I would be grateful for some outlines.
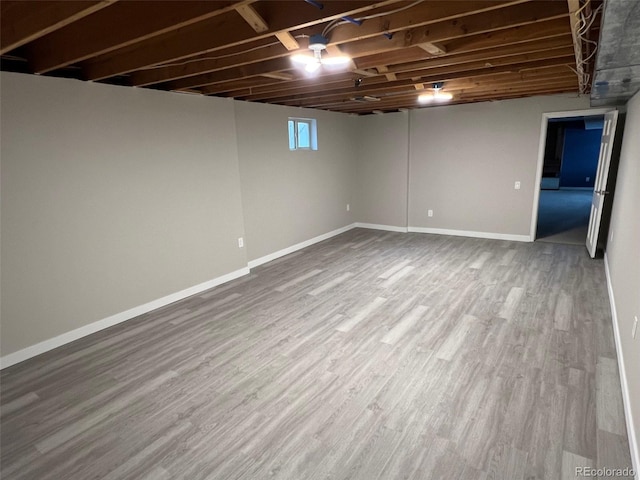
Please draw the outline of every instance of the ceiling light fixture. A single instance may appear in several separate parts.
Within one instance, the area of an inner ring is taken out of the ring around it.
[[[437,82],[432,85],[433,92],[421,94],[418,98],[419,103],[443,102],[450,101],[453,97],[452,93],[442,91],[444,84],[443,82]]]
[[[351,58],[347,56],[333,56],[325,58],[322,58],[322,52],[327,49],[328,39],[321,35],[316,34],[311,36],[309,42],[309,49],[313,52],[313,56],[302,54],[296,54],[291,57],[291,61],[304,65],[304,69],[309,73],[315,73],[322,65],[331,67],[332,66],[339,66],[348,64],[351,60]]]

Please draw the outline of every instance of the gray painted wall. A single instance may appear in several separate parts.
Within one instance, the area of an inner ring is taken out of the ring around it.
[[[1,273],[2,354],[5,355],[104,318],[220,276],[247,266],[245,252],[237,247],[237,238],[244,234],[235,133],[232,121],[234,104],[228,101],[2,72],[1,214],[2,218]]]
[[[2,125],[1,186],[2,243],[1,248],[1,354],[5,356],[70,331],[246,267],[247,262],[353,223],[353,210],[346,212],[355,179],[355,118],[339,114],[234,101],[1,72]],[[287,116],[318,118],[319,151],[315,152],[289,152],[287,138]],[[238,249],[237,238],[244,237],[246,249]]]
[[[407,227],[408,146],[408,138],[409,112],[365,116],[358,119],[357,151],[357,171],[355,189],[355,197],[356,217],[358,222],[399,227]]]
[[[633,400],[630,405],[632,413],[636,438],[640,440],[640,374],[640,326],[634,340],[631,334],[635,315],[640,321],[640,93],[636,93],[627,106],[627,114],[614,200],[608,241],[606,251],[611,283],[614,294],[620,338],[621,355],[624,361],[630,396]],[[640,453],[636,452],[636,460]]]
[[[471,231],[528,235],[531,217],[541,117],[543,112],[587,108],[588,100],[560,96],[427,109],[406,113],[358,118],[338,114],[126,88],[2,72],[1,213],[2,218],[1,275],[2,352],[3,356],[95,321],[245,267],[252,260],[347,225],[353,221],[406,227],[408,168],[411,175],[409,202],[410,225]],[[640,268],[639,163],[640,99],[637,94],[630,104],[612,220],[613,241],[608,244],[608,255],[622,336],[622,346],[632,398],[640,398],[639,349],[630,336],[633,315],[640,315]],[[318,118],[319,152],[289,152],[286,137],[287,117]],[[244,235],[248,251],[237,247],[237,238]],[[515,179],[523,182],[521,191],[512,190]],[[426,217],[427,208],[434,208],[435,217]],[[640,414],[634,405],[636,432]],[[358,211],[346,212],[348,202]]]
[[[411,111],[410,137],[409,225],[413,227],[433,228],[529,236],[534,199],[542,112],[589,109],[589,99],[572,96],[547,96],[504,101],[437,107]],[[521,181],[521,190],[514,190],[514,181]],[[434,211],[434,217],[427,217],[428,208]]]
[[[236,102],[236,122],[240,163],[242,195],[245,222],[248,257],[251,261],[353,223],[353,210],[347,212],[346,205],[352,203],[352,186],[355,181],[355,145],[354,138],[357,119],[346,115],[322,111],[243,102]],[[318,151],[290,151],[288,145],[287,122],[289,117],[317,118]]]

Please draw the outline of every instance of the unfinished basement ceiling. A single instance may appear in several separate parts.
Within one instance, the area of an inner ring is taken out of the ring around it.
[[[75,78],[90,81],[225,97],[242,100],[364,114],[420,107],[418,95],[431,92],[435,82],[444,82],[442,91],[454,95],[450,103],[465,103],[560,93],[590,93],[595,48],[599,35],[602,1],[598,0],[424,1],[251,0],[237,1],[26,1],[3,0],[0,5],[2,70]],[[309,37],[322,33],[328,40],[320,55],[324,59],[347,55],[353,60],[344,66],[321,65],[313,75],[290,59],[295,53],[309,54]]]
[[[597,54],[595,77],[591,94],[591,106],[624,105],[640,88],[640,1],[633,0],[627,1],[606,1],[604,9],[604,19],[600,39],[600,44]]]

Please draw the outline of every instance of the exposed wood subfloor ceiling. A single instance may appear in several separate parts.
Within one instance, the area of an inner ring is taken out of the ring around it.
[[[433,83],[443,82],[443,91],[453,94],[452,104],[560,93],[589,93],[600,26],[602,0],[407,1],[253,0],[233,1],[26,1],[3,0],[1,6],[1,46],[3,70],[67,77],[107,83],[235,98],[244,100],[362,114],[418,107],[418,94],[432,92]],[[312,76],[289,58],[296,53],[310,54],[308,37],[322,33],[329,41],[321,57],[349,56],[352,60],[344,66],[322,66]]]

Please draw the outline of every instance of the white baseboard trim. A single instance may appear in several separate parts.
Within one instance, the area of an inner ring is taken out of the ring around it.
[[[152,301],[97,321],[4,356],[0,358],[0,370],[11,366],[76,340],[162,307],[248,274],[252,268],[350,230],[356,227],[354,223],[324,234],[249,262],[248,266],[222,276]]]
[[[251,269],[274,260],[281,257],[325,240],[357,227],[355,223],[351,224],[318,236],[272,253],[248,262],[248,267]]]
[[[249,268],[245,267],[208,281],[127,310],[70,331],[7,355],[0,358],[0,369],[6,368],[71,342],[136,317],[143,314],[162,307],[243,276],[249,274]]]
[[[636,479],[640,479],[640,453],[638,441],[634,427],[634,423],[631,408],[631,401],[625,366],[621,348],[621,339],[616,306],[609,266],[608,257],[605,251],[604,261],[608,292],[610,303],[616,351],[618,363],[626,425],[627,430],[633,469],[634,469]]]
[[[354,227],[361,228],[379,230],[396,232],[407,233],[409,228],[405,227],[401,227],[388,225],[378,224],[374,224],[357,222]]]
[[[408,226],[408,232],[424,233],[444,235],[460,236],[477,238],[481,238],[501,240],[506,240],[524,242],[532,242],[530,235],[519,235],[484,232],[457,230],[436,228],[416,227]]]

